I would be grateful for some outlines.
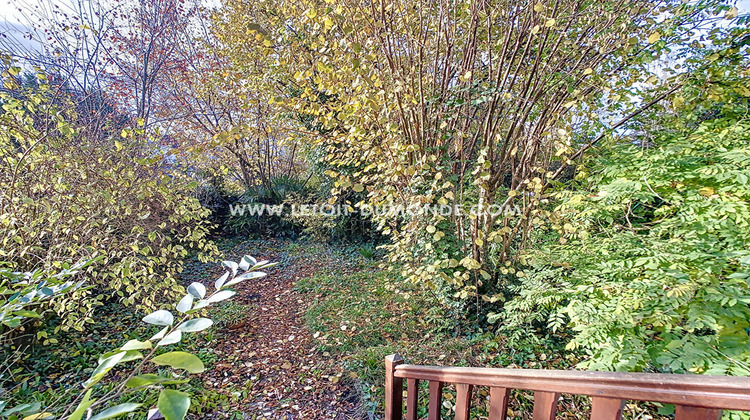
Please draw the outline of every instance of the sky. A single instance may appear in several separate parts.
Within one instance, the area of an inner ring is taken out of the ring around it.
[[[24,34],[28,32],[28,28],[23,25],[24,20],[23,15],[19,12],[18,8],[26,8],[41,1],[54,5],[66,6],[70,4],[70,0],[0,0],[0,37],[7,38],[4,40],[0,40],[0,44],[8,45],[9,41],[8,39],[12,39],[14,43],[21,44],[23,50],[30,52],[38,52],[42,50],[41,46],[38,42],[30,40],[24,37]]]

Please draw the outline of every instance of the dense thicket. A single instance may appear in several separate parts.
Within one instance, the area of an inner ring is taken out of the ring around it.
[[[750,18],[722,1],[524,1],[490,0],[482,1],[230,0],[215,10],[176,0],[146,1],[73,4],[71,14],[37,8],[28,34],[43,46],[33,54],[4,39],[0,114],[0,334],[11,349],[25,333],[36,343],[53,343],[57,332],[83,328],[101,302],[121,302],[145,309],[183,293],[176,279],[189,255],[205,262],[218,254],[210,235],[302,236],[321,241],[381,242],[389,265],[407,281],[428,291],[439,312],[456,318],[441,323],[440,331],[480,331],[520,343],[561,342],[560,351],[576,352],[582,368],[748,375],[750,320],[750,133]],[[192,286],[181,311],[206,295]],[[264,206],[285,207],[277,214],[247,212]],[[299,205],[318,206],[313,214],[289,213]],[[38,329],[53,317],[59,326],[51,332]],[[369,245],[360,252],[375,256]]]
[[[449,212],[375,214],[374,219],[390,238],[389,259],[408,280],[437,291],[442,303],[482,324],[484,313],[515,331],[541,322],[543,335],[564,329],[574,337],[568,346],[589,348],[591,357],[584,365],[610,369],[665,368],[675,370],[721,369],[721,339],[744,344],[745,290],[743,191],[748,167],[745,159],[747,84],[747,27],[734,8],[716,3],[654,2],[406,2],[272,2],[228,2],[217,35],[241,76],[256,81],[257,73],[245,63],[263,60],[270,77],[258,88],[278,94],[271,101],[281,109],[303,115],[318,129],[305,140],[329,167],[325,174],[335,179],[333,194],[360,192],[366,196],[349,204],[360,209],[385,206],[448,208]],[[698,141],[701,147],[685,151],[684,145]]]

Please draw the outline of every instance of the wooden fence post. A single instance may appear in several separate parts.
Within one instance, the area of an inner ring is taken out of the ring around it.
[[[394,377],[395,367],[403,363],[403,358],[397,354],[386,356],[385,361],[385,420],[402,420],[403,379]]]

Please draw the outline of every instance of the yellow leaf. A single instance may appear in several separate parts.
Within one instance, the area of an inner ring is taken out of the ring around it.
[[[738,10],[737,7],[733,6],[730,9],[725,12],[724,19],[730,20],[736,18],[738,14]]]
[[[353,189],[356,192],[362,192],[364,190],[364,186],[361,184],[354,184]]]
[[[536,34],[540,31],[540,27],[539,25],[535,25],[532,29],[531,32],[532,34]]]
[[[556,19],[552,18],[550,19],[548,19],[545,23],[545,27],[553,27],[555,25],[556,21]]]
[[[114,145],[115,143],[116,150],[118,151],[122,150],[123,147],[121,142],[116,140],[115,139]]]
[[[544,9],[544,5],[540,2],[538,3],[536,3],[534,7],[534,11],[539,12],[543,11]]]
[[[306,14],[306,16],[310,19],[312,19],[316,17],[317,16],[317,12],[313,9],[309,9]]]
[[[699,193],[704,196],[707,197],[714,195],[715,191],[713,187],[704,187],[699,189]]]
[[[750,89],[744,86],[738,86],[734,88],[735,91],[740,94],[747,97],[750,97]]]
[[[593,69],[591,68],[586,68],[583,72],[584,75],[588,75],[593,73]]]
[[[684,98],[680,96],[678,96],[674,98],[672,102],[673,108],[677,109],[678,108],[684,103]]]
[[[436,230],[435,226],[429,225],[426,229],[428,233],[432,234],[436,232]]]
[[[647,42],[650,44],[656,43],[657,42],[661,39],[661,35],[659,31],[652,33],[648,38]]]
[[[484,245],[484,241],[480,238],[476,238],[475,240],[475,244],[480,247]]]
[[[48,418],[53,416],[53,414],[48,412],[41,412],[43,413],[34,414],[24,417],[23,420],[39,420]]]

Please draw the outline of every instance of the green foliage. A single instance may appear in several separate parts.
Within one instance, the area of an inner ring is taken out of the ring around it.
[[[332,5],[323,0],[306,0],[299,2],[229,1],[218,17],[217,36],[234,70],[243,74],[264,93],[274,92],[273,105],[299,116],[308,132],[303,141],[326,169],[332,195],[342,197],[353,207],[461,206],[462,214],[375,215],[376,227],[390,239],[390,259],[410,282],[436,290],[440,297],[469,309],[498,301],[504,277],[492,272],[517,259],[517,251],[530,245],[528,234],[548,197],[543,193],[552,181],[565,178],[566,168],[613,128],[609,118],[617,114],[630,115],[656,95],[668,96],[674,84],[683,82],[671,68],[664,71],[670,83],[661,83],[648,65],[694,37],[696,27],[711,26],[711,39],[720,29],[713,16],[729,8],[719,2],[643,1],[535,2],[491,1],[481,6],[471,2],[439,1],[429,6],[409,1],[401,7],[365,7],[355,1]],[[483,211],[493,205],[519,211],[501,215]]]
[[[288,211],[281,213],[281,209],[293,204],[298,205],[302,203],[306,203],[307,197],[311,192],[305,179],[287,175],[281,175],[269,179],[267,184],[260,184],[246,189],[243,194],[236,198],[233,206],[244,205],[260,209],[263,205],[278,206],[279,211],[263,212],[259,211],[239,212],[234,212],[228,215],[224,223],[224,227],[231,235],[297,236],[302,229],[298,222],[288,217]]]
[[[180,342],[185,334],[202,331],[212,326],[213,320],[199,316],[213,304],[230,298],[236,293],[228,288],[247,280],[260,278],[267,275],[259,270],[276,265],[265,261],[257,261],[249,256],[244,256],[239,263],[225,261],[224,266],[229,270],[214,283],[215,291],[210,293],[202,283],[194,282],[188,288],[188,293],[174,306],[178,313],[177,317],[169,310],[161,309],[144,316],[143,322],[161,327],[158,332],[146,340],[131,339],[121,346],[100,356],[96,368],[90,373],[90,378],[82,383],[83,391],[68,404],[60,407],[55,405],[63,397],[42,408],[42,402],[27,403],[5,409],[9,401],[0,401],[0,416],[9,418],[19,412],[31,415],[38,413],[41,419],[51,416],[73,420],[88,418],[101,420],[118,416],[138,410],[142,404],[130,401],[114,404],[134,397],[145,399],[141,392],[158,392],[157,407],[166,419],[179,420],[184,418],[190,406],[190,394],[172,388],[172,386],[188,383],[187,374],[196,374],[205,371],[204,363],[194,354],[183,351],[165,351],[167,347],[172,346]],[[157,374],[143,373],[143,369],[153,369],[151,365],[168,367],[170,371]],[[116,367],[121,374],[108,383],[103,382]]]
[[[69,279],[100,258],[77,263],[71,266],[66,263],[62,264],[62,271],[52,275],[46,275],[40,270],[24,273],[14,272],[6,268],[0,268],[0,353],[5,371],[0,376],[0,388],[5,387],[10,380],[7,374],[13,375],[18,370],[18,365],[27,355],[15,345],[20,341],[30,341],[22,335],[27,330],[31,330],[49,316],[54,306],[54,299],[60,299],[63,295],[74,293],[84,287],[84,281],[75,282]],[[57,343],[57,339],[51,336],[45,331],[38,331],[34,337],[44,345]],[[0,263],[0,267],[6,266],[6,263]],[[9,348],[16,350],[6,352]]]
[[[695,112],[663,118],[664,130],[652,134],[648,145],[628,137],[613,146],[588,167],[580,189],[557,193],[558,207],[550,216],[558,241],[528,257],[531,268],[515,290],[517,295],[497,317],[509,328],[546,323],[549,332],[568,327],[574,336],[567,347],[585,349],[590,357],[579,365],[593,369],[689,371],[714,374],[750,375],[750,305],[750,249],[750,129],[747,98],[729,93],[719,102],[692,102]],[[747,72],[733,75],[723,86],[747,83]],[[712,104],[715,111],[708,120],[704,109]]]
[[[66,263],[62,264],[62,270],[58,273],[47,276],[40,270],[25,273],[15,272],[1,266],[8,264],[0,262],[0,323],[7,329],[4,331],[0,330],[0,335],[4,335],[21,326],[26,320],[43,318],[50,309],[48,303],[63,294],[75,292],[83,286],[84,281],[74,282],[66,279],[76,275],[80,271],[101,258],[96,258],[92,260],[77,263],[71,266]]]
[[[357,250],[364,258],[369,259],[373,259],[375,255],[375,248],[370,245],[366,245],[358,248]]]
[[[464,321],[448,308],[443,307],[431,293],[415,285],[407,283],[395,272],[378,270],[374,263],[368,263],[361,271],[348,275],[319,275],[298,281],[297,290],[313,300],[305,315],[305,320],[321,350],[344,362],[364,394],[369,411],[380,412],[383,406],[384,356],[399,352],[409,363],[468,366],[547,368],[567,368],[576,361],[568,355],[561,340],[512,340],[480,332],[469,322]],[[511,400],[511,407],[516,414],[508,418],[522,418],[522,412],[529,412],[534,402],[518,393]],[[478,390],[473,405],[472,419],[487,416],[487,390]],[[421,392],[421,415],[426,415],[427,392]],[[448,403],[445,407],[444,418],[451,416]],[[443,399],[451,404],[455,400]],[[453,392],[449,387],[444,392]]]
[[[0,259],[9,262],[13,271],[55,272],[63,267],[61,261],[90,259],[94,255],[101,255],[101,264],[87,266],[78,276],[87,277],[87,288],[52,299],[51,306],[64,321],[59,329],[79,328],[90,317],[92,307],[108,296],[118,297],[126,304],[154,307],[157,294],[174,297],[181,291],[173,277],[182,270],[182,259],[193,251],[204,259],[216,254],[216,248],[208,238],[208,227],[204,220],[208,213],[196,200],[187,196],[189,184],[166,173],[165,159],[152,139],[138,126],[116,130],[116,121],[106,121],[104,129],[91,126],[86,118],[78,114],[74,100],[62,87],[48,84],[46,74],[40,71],[35,74],[38,84],[22,87],[11,73],[4,73],[5,90],[0,93],[0,236]]]

